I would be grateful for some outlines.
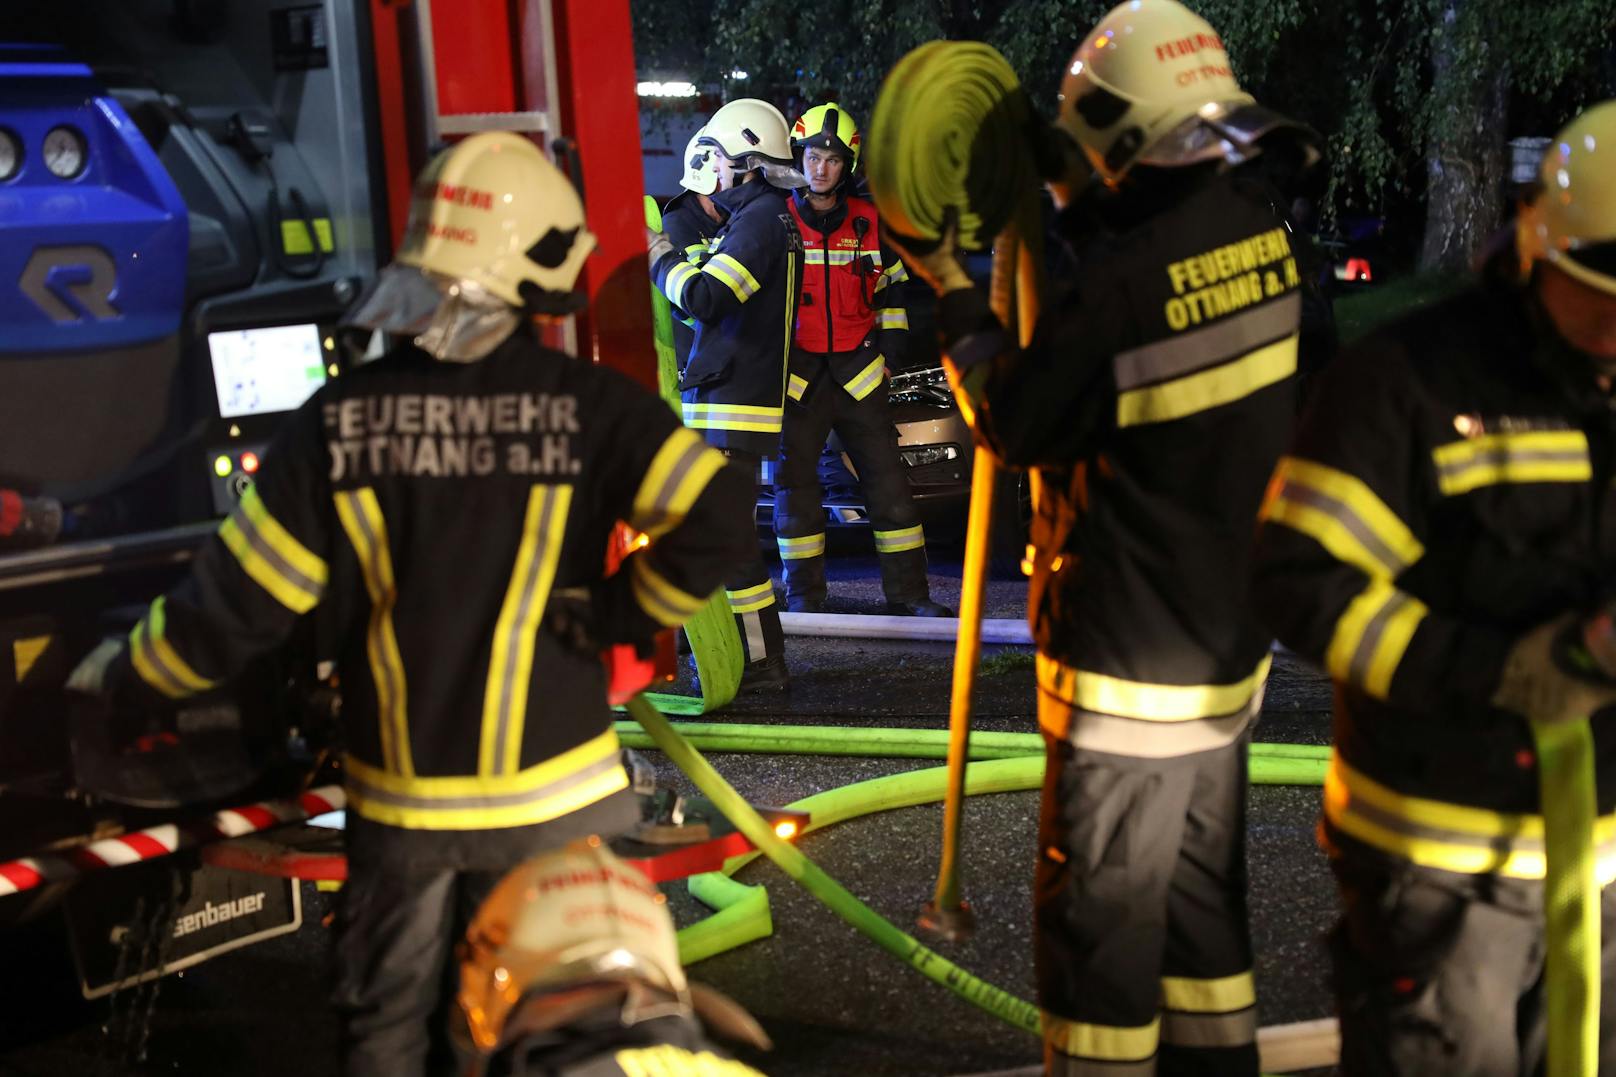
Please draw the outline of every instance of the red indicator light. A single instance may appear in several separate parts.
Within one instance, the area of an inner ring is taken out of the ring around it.
[[[259,467],[259,459],[255,453],[251,452],[242,453],[240,460],[241,469],[246,473],[251,474],[256,472]]]

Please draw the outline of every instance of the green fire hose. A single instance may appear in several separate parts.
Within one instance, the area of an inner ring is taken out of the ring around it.
[[[1546,932],[1545,987],[1548,1030],[1548,1077],[1594,1077],[1599,1062],[1600,962],[1601,934],[1599,888],[1593,837],[1596,802],[1592,733],[1587,719],[1555,723],[1531,723],[1537,750],[1546,860],[1544,898]]]
[[[1026,136],[1032,113],[1014,70],[995,49],[982,43],[934,41],[918,47],[901,59],[884,80],[871,121],[866,168],[872,193],[886,227],[922,247],[939,241],[952,220],[960,248],[978,251],[991,242],[994,250],[991,308],[1006,327],[1018,323],[1023,344],[1031,337],[1039,293],[1037,175]],[[959,851],[972,701],[980,655],[982,604],[988,568],[996,461],[980,444],[975,449],[961,589],[961,602],[951,698],[948,796],[945,801],[942,852],[934,898],[921,915],[921,926],[948,939],[964,938],[972,929],[971,914],[960,893]]]

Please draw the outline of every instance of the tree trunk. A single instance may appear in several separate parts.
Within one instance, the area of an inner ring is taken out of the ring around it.
[[[1481,63],[1455,62],[1460,10],[1468,0],[1450,0],[1443,13],[1443,33],[1433,46],[1433,106],[1452,110],[1438,122],[1427,147],[1427,221],[1419,263],[1421,271],[1462,271],[1503,220],[1506,158],[1505,120],[1509,98],[1509,68],[1500,45],[1488,42]]]

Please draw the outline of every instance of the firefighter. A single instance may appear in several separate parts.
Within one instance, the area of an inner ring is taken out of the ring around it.
[[[716,453],[628,377],[542,347],[532,321],[577,310],[572,286],[594,243],[573,187],[530,141],[508,132],[473,135],[438,157],[420,177],[400,253],[353,315],[353,323],[414,338],[322,388],[286,422],[241,503],[199,553],[190,577],[153,604],[100,677],[82,669],[78,682],[118,697],[179,699],[230,678],[254,655],[276,646],[317,606],[331,619],[344,698],[348,879],[337,921],[335,997],[348,1075],[422,1075],[431,1048],[444,1049],[444,971],[456,929],[506,870],[535,853],[586,836],[627,831],[639,816],[612,729],[598,644],[644,641],[695,612],[752,545],[747,488]],[[603,579],[607,539],[622,519],[652,540]]]
[[[1608,743],[1615,688],[1570,673],[1564,636],[1616,595],[1616,538],[1607,527],[1616,445],[1612,400],[1616,341],[1616,101],[1589,108],[1549,143],[1536,200],[1520,209],[1514,242],[1495,254],[1466,291],[1385,326],[1348,349],[1328,371],[1264,502],[1255,576],[1259,608],[1282,642],[1325,667],[1336,683],[1334,752],[1326,782],[1321,836],[1344,899],[1344,914],[1330,941],[1342,1032],[1342,1070],[1349,1074],[1509,1074],[1543,1072],[1545,1039],[1542,815],[1531,721],[1551,722],[1595,715],[1598,883],[1616,878],[1616,760]],[[1600,1072],[1616,1072],[1616,893],[1604,890]]]
[[[783,420],[788,352],[802,270],[802,246],[787,206],[790,190],[806,183],[792,164],[787,122],[774,106],[754,98],[724,104],[709,120],[696,142],[712,149],[719,182],[713,202],[724,219],[705,262],[693,266],[665,233],[651,233],[649,254],[652,277],[673,305],[696,322],[694,338],[680,381],[684,421],[758,481],[763,460],[777,457]],[[741,690],[787,685],[783,635],[771,578],[760,551],[754,551],[735,565],[724,584],[746,652]]]
[[[517,866],[493,890],[471,923],[460,958],[459,1039],[470,1058],[469,1077],[762,1077],[757,1071],[729,1058],[711,1043],[708,1031],[765,1050],[772,1044],[745,1009],[713,989],[689,982],[680,966],[673,921],[657,888],[598,841],[580,841]]]
[[[711,146],[701,144],[702,131],[698,131],[688,142],[683,158],[684,168],[680,181],[683,192],[670,200],[662,211],[662,229],[677,251],[682,251],[687,261],[699,268],[708,254],[708,244],[718,232],[722,217],[712,198],[718,186],[715,152]],[[674,319],[673,338],[679,370],[684,370],[694,337],[694,320],[687,317]]]
[[[861,138],[854,118],[834,102],[811,107],[793,124],[792,144],[809,185],[794,192],[789,205],[805,246],[805,264],[789,373],[780,463],[775,480],[775,528],[790,611],[822,612],[827,592],[825,570],[826,524],[818,466],[828,436],[834,431],[851,457],[871,521],[889,614],[946,617],[954,613],[929,598],[923,529],[897,449],[896,431],[886,390],[886,364],[902,352],[909,325],[900,290],[908,275],[900,259],[881,242],[875,206],[850,190]]]
[[[1216,30],[1173,0],[1137,0],[1110,11],[1076,51],[1063,82],[1056,142],[1070,162],[1051,186],[1076,269],[1053,287],[1030,346],[1019,350],[955,258],[952,228],[936,250],[904,259],[940,293],[938,316],[950,375],[980,438],[1009,467],[1035,469],[1041,485],[1033,523],[1029,612],[1036,640],[1039,719],[1048,746],[1035,895],[1036,968],[1048,1074],[1257,1073],[1255,1006],[1244,855],[1247,744],[1269,667],[1269,639],[1246,598],[1251,533],[1267,479],[1289,436],[1294,404],[1300,283],[1269,179],[1317,156],[1310,133],[1258,105],[1237,84]],[[1094,172],[1086,183],[1068,135]]]

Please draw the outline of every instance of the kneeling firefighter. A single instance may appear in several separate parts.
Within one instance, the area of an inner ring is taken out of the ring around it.
[[[1519,211],[1515,242],[1494,253],[1470,288],[1366,336],[1325,373],[1264,508],[1255,575],[1259,606],[1281,641],[1326,668],[1337,684],[1333,759],[1326,780],[1321,837],[1343,896],[1344,914],[1330,942],[1342,1035],[1342,1072],[1349,1074],[1541,1074],[1564,1011],[1551,993],[1557,960],[1581,967],[1599,999],[1578,1061],[1550,1056],[1549,1073],[1616,1073],[1616,815],[1616,666],[1608,607],[1616,595],[1616,537],[1609,525],[1616,460],[1616,101],[1589,108],[1550,141],[1535,197]],[[1541,790],[1559,752],[1541,745],[1591,716],[1593,759],[1583,792],[1596,806],[1592,879],[1603,949],[1566,953],[1545,931],[1545,878],[1549,799]]]
[[[719,192],[711,198],[724,220],[702,265],[692,265],[665,233],[651,233],[649,254],[652,277],[671,303],[695,322],[695,336],[680,379],[684,421],[758,481],[762,461],[779,453],[791,333],[802,271],[802,245],[786,204],[790,190],[805,181],[792,165],[786,120],[771,104],[753,98],[728,102],[711,117],[696,144],[713,149]],[[771,578],[760,551],[738,559],[724,582],[745,650],[741,690],[787,684],[783,636]]]
[[[826,523],[818,465],[829,434],[835,432],[852,460],[871,522],[888,612],[901,615],[952,617],[952,611],[930,599],[923,529],[897,448],[896,431],[887,392],[887,362],[901,355],[909,324],[901,293],[908,274],[895,253],[881,242],[876,209],[870,201],[850,194],[861,138],[855,120],[836,103],[809,108],[794,124],[791,141],[809,185],[795,192],[788,204],[805,244],[805,264],[790,366],[780,464],[776,477],[775,532],[784,571],[788,608],[794,612],[822,612],[827,593],[825,570]]]
[[[577,193],[532,143],[511,133],[476,134],[437,157],[419,179],[401,252],[349,320],[414,339],[323,387],[286,422],[241,503],[200,551],[190,576],[154,605],[103,668],[102,691],[117,696],[183,697],[225,681],[319,606],[333,627],[344,699],[349,874],[336,924],[336,1000],[347,1075],[423,1075],[432,1049],[447,1051],[444,971],[458,928],[503,873],[531,855],[587,835],[625,832],[639,816],[611,725],[599,645],[643,642],[699,609],[732,563],[753,547],[748,487],[658,399],[621,374],[542,347],[532,320],[578,309],[572,286],[594,244]],[[609,537],[620,519],[651,537],[608,578],[602,572]]]
[[[1062,85],[1059,123],[1097,176],[1070,162],[1052,186],[1077,270],[1050,290],[1030,346],[1019,350],[956,260],[951,229],[934,252],[904,256],[940,292],[939,321],[949,368],[980,437],[1005,464],[1039,472],[1029,610],[1038,647],[1039,716],[1048,751],[1035,896],[1036,961],[1048,1074],[1257,1073],[1256,1020],[1244,854],[1247,745],[1269,667],[1270,638],[1246,598],[1251,531],[1268,477],[1289,436],[1294,405],[1301,284],[1273,188],[1318,159],[1311,133],[1259,106],[1237,84],[1216,30],[1174,0],[1138,0],[1110,11],[1077,49]],[[1077,157],[1056,131],[1059,153]]]
[[[772,1044],[745,1009],[714,990],[688,981],[679,963],[677,941],[664,898],[646,878],[597,841],[580,841],[517,866],[495,888],[471,922],[460,957],[461,1042],[471,1060],[465,1077],[762,1077],[756,1070],[728,1057],[712,1044],[708,1031],[765,1050]]]

